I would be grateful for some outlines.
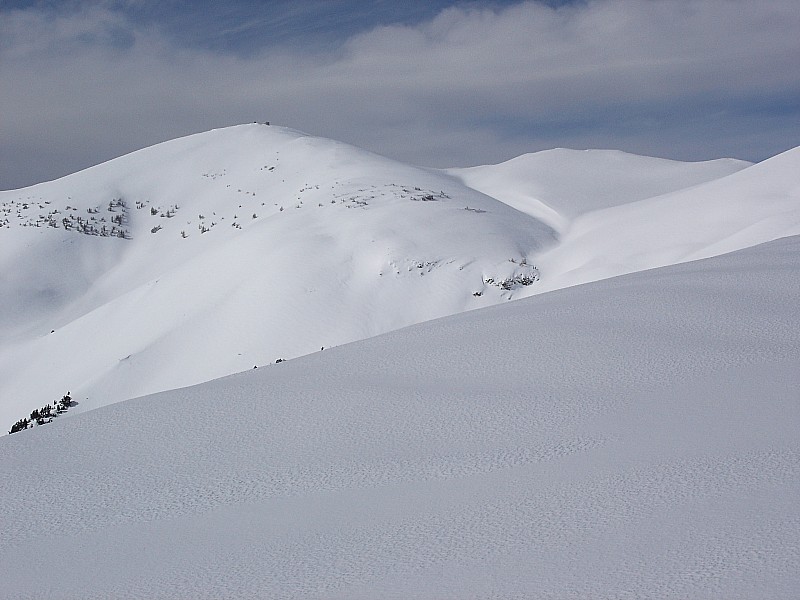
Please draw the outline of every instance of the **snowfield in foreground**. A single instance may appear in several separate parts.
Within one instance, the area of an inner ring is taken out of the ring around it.
[[[800,322],[799,238],[795,236],[715,258],[632,274],[453,316],[212,382],[115,404],[0,439],[1,581],[7,598],[408,598],[796,598],[800,593]]]

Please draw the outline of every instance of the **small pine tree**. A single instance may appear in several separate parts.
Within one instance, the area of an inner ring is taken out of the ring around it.
[[[23,418],[16,422],[10,429],[9,434],[12,434],[17,432],[28,428],[29,422],[27,418]]]

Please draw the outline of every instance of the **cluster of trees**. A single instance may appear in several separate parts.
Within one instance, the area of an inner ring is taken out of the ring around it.
[[[70,231],[74,229],[76,232],[88,235],[107,237],[116,237],[124,239],[129,239],[129,232],[121,227],[119,229],[116,225],[122,225],[122,215],[112,216],[112,222],[116,224],[109,229],[106,225],[99,225],[106,221],[103,217],[98,223],[93,217],[88,221],[79,216],[68,215],[61,220],[65,230]],[[55,219],[49,219],[48,225],[58,229],[58,225]]]
[[[529,286],[539,280],[539,272],[536,267],[532,267],[528,273],[521,273],[496,282],[495,278],[485,278],[483,283],[497,286],[504,290],[511,290],[518,286]],[[522,266],[527,266],[527,260],[523,259],[519,264]],[[510,262],[516,263],[516,260],[510,258]],[[477,296],[481,294],[474,293]]]
[[[534,271],[533,273],[527,274],[519,274],[501,281],[498,286],[505,290],[510,290],[518,285],[525,286],[531,285],[539,279],[538,271]]]
[[[57,402],[51,405],[49,403],[42,407],[31,412],[29,418],[24,418],[17,421],[10,429],[9,434],[12,434],[39,425],[51,422],[54,418],[67,411],[73,404],[69,391]]]
[[[127,219],[126,215],[127,206],[123,198],[113,198],[107,205],[108,211],[115,214],[110,215],[111,226],[107,225],[106,217],[98,216],[101,211],[100,207],[87,207],[88,217],[84,218],[69,211],[78,211],[77,206],[65,205],[66,215],[57,209],[50,210],[46,213],[41,213],[37,216],[22,211],[33,211],[37,207],[44,210],[46,205],[50,205],[51,201],[37,202],[17,202],[12,205],[0,204],[0,213],[10,215],[13,207],[17,209],[16,215],[20,221],[20,226],[31,227],[49,227],[57,229],[62,228],[66,230],[88,235],[130,239],[130,233],[125,226]],[[9,226],[9,222],[7,218],[0,220],[0,227]]]
[[[122,208],[124,212],[127,207],[125,201],[121,198],[114,198],[109,202],[108,209],[109,212],[115,212],[114,209],[118,207]]]
[[[159,207],[151,207],[150,212],[151,216],[159,216],[163,218],[170,218],[174,217],[177,211],[180,207],[176,204],[170,206],[165,212]],[[144,208],[144,203],[137,203],[137,208]]]

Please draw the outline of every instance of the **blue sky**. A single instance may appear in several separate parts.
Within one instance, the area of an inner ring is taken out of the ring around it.
[[[0,190],[18,187],[57,177],[160,141],[221,126],[260,119],[352,143],[407,162],[435,167],[485,164],[552,147],[611,148],[687,161],[728,156],[758,161],[800,144],[800,10],[797,0],[617,0],[455,2],[444,0],[417,2],[330,0],[195,2],[145,0],[0,2]]]
[[[402,24],[413,25],[434,17],[444,9],[454,5],[469,6],[475,3],[438,0],[402,2],[382,0],[363,1],[341,0],[274,0],[270,2],[239,1],[223,2],[203,0],[198,2],[154,2],[138,3],[127,7],[128,13],[140,23],[163,23],[171,35],[183,43],[196,45],[217,51],[248,55],[267,48],[288,45],[300,51],[306,47],[320,52],[334,47],[349,37],[382,25]],[[514,2],[481,2],[482,6],[501,7]]]

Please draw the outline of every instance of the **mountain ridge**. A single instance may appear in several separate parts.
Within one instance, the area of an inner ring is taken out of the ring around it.
[[[282,127],[248,124],[189,136],[147,148],[57,180],[0,194],[0,398],[0,416],[10,424],[33,409],[72,391],[80,411],[137,396],[200,382],[444,316],[564,287],[692,258],[681,246],[691,243],[711,256],[800,231],[793,218],[797,194],[790,189],[797,154],[752,166],[739,162],[682,163],[607,151],[554,150],[523,156],[500,165],[441,171],[408,166],[363,150]],[[530,182],[545,173],[539,187],[560,200],[560,226],[509,199],[509,192],[531,199]],[[704,229],[691,222],[722,214],[728,197],[737,199],[737,217]],[[652,222],[664,223],[674,221],[675,240],[653,230]],[[771,219],[772,227],[747,231],[748,219]],[[747,199],[724,181],[736,176],[745,183]],[[511,166],[513,178],[498,188],[498,170]],[[763,176],[780,182],[771,186],[759,182]],[[640,196],[662,191],[658,201]],[[528,173],[531,160],[542,163]],[[672,203],[682,209],[670,216]],[[614,200],[614,184],[622,191]]]
[[[362,338],[424,320],[505,300],[538,275],[528,257],[556,240],[551,228],[438,172],[418,169],[336,142],[277,127],[251,124],[191,136],[145,149],[62,179],[20,191],[0,193],[0,205],[24,226],[0,228],[2,290],[0,324],[14,342],[0,349],[1,396],[8,398],[37,397],[37,404],[70,388],[83,408],[204,380]],[[65,359],[87,336],[94,342],[82,355]],[[115,226],[124,229],[127,239],[101,233]],[[206,348],[182,358],[177,347]],[[38,382],[36,373],[51,372],[50,383]]]
[[[616,150],[577,150],[565,148],[557,148],[533,153],[527,153],[498,164],[445,170],[472,187],[495,197],[522,211],[542,218],[560,232],[564,231],[574,219],[585,213],[633,202],[687,188],[734,173],[753,164],[748,162],[730,158],[696,162],[687,162],[635,155]]]

